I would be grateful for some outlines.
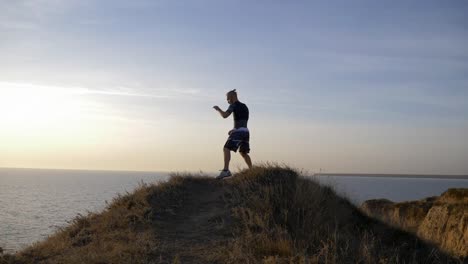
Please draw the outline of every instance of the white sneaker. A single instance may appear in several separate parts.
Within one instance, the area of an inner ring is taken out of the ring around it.
[[[232,176],[231,172],[228,170],[221,170],[221,174],[220,172],[219,176],[216,177],[216,179],[221,179]]]

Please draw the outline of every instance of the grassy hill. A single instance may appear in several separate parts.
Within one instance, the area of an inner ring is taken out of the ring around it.
[[[174,174],[168,182],[156,184],[144,184],[131,193],[117,196],[102,212],[76,217],[71,224],[59,230],[44,241],[38,242],[16,254],[0,254],[0,263],[202,263],[463,263],[463,261],[449,256],[411,234],[389,226],[377,220],[367,217],[346,199],[339,196],[330,187],[321,185],[309,177],[301,176],[290,168],[273,165],[265,165],[241,172],[230,178],[219,180],[202,175]]]

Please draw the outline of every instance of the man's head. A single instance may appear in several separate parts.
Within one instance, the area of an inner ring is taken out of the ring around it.
[[[238,101],[236,89],[230,91],[225,95],[227,96],[227,100],[229,104],[232,104]]]

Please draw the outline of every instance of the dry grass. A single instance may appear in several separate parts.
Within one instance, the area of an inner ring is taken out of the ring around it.
[[[439,202],[454,203],[468,203],[468,189],[466,188],[450,188],[440,196],[439,201]]]
[[[155,256],[151,252],[159,246],[152,225],[152,215],[173,210],[183,202],[181,195],[183,193],[185,178],[176,175],[169,181],[155,185],[141,184],[133,193],[129,193],[115,197],[102,213],[88,213],[88,215],[77,215],[67,227],[62,228],[45,240],[33,244],[16,255],[3,255],[3,263],[154,263]]]
[[[288,167],[266,166],[243,172],[228,183],[233,186],[226,199],[232,208],[234,218],[238,220],[237,234],[230,250],[231,263],[249,262],[254,263],[262,261],[269,263],[295,263],[299,262],[310,263],[437,263],[460,262],[449,257],[410,234],[366,217],[346,199],[338,196],[331,187],[321,185],[308,177],[302,177]]]
[[[85,216],[78,216],[66,227],[58,231],[46,240],[35,244],[13,255],[0,255],[0,263],[297,263],[463,263],[459,260],[446,256],[436,248],[423,242],[413,235],[386,225],[364,215],[346,199],[338,196],[331,187],[320,185],[311,178],[299,175],[296,171],[285,166],[267,164],[243,171],[231,178],[221,181],[199,175],[174,175],[168,182],[151,185],[143,184],[132,193],[118,196],[99,214],[91,213]]]

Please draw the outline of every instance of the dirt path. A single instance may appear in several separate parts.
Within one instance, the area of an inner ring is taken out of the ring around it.
[[[208,263],[209,257],[213,250],[220,243],[226,243],[229,237],[233,235],[226,232],[229,219],[229,210],[225,208],[223,198],[224,188],[220,182],[206,181],[201,182],[195,182],[190,184],[184,204],[171,215],[165,216],[160,220],[157,221],[157,229],[156,234],[157,238],[160,243],[160,263],[173,263],[176,258],[182,263]]]

